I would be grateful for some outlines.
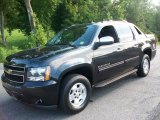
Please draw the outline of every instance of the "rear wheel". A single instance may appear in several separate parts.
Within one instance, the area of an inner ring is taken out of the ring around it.
[[[90,98],[91,90],[91,86],[89,80],[85,77],[81,75],[77,74],[73,74],[68,76],[63,80],[62,87],[60,101],[60,106],[63,111],[71,113],[77,113],[83,110],[87,105]]]
[[[144,55],[138,70],[137,73],[138,76],[143,77],[147,76],[150,70],[150,59],[148,55],[146,54]]]

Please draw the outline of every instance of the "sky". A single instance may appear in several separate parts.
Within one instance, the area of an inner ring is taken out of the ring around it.
[[[160,0],[151,0],[151,2],[155,5],[156,5],[160,4]]]

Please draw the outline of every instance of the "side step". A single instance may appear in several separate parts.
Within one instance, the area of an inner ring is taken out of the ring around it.
[[[122,75],[117,77],[110,80],[106,80],[96,84],[96,85],[93,86],[96,87],[103,87],[118,80],[127,76],[136,72],[137,72],[137,69],[135,69]]]

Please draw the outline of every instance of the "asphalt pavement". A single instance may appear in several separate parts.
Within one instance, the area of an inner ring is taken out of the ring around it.
[[[139,78],[134,74],[127,77],[111,84],[102,88],[95,88],[92,94],[91,101],[84,111],[78,114],[74,115],[69,115],[64,113],[58,109],[51,107],[44,107],[34,106],[22,103],[9,96],[5,91],[2,86],[0,81],[0,120],[63,120],[61,119],[68,120],[160,120],[160,48],[158,48],[157,54],[156,58],[152,61],[150,74],[144,78]],[[2,74],[3,70],[2,66],[0,64],[0,75]]]

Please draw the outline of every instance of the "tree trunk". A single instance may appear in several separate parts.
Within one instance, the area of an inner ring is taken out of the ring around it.
[[[33,34],[36,30],[36,25],[33,13],[32,7],[30,2],[32,1],[30,0],[24,0],[27,10],[28,14],[28,16],[31,28],[31,32],[33,32]]]
[[[1,14],[0,17],[1,15],[0,19],[1,18],[0,22],[1,20],[1,34],[2,42],[3,46],[6,46],[6,42],[4,30],[4,14],[2,10],[0,14]]]

